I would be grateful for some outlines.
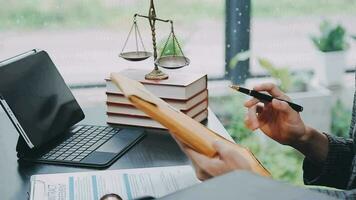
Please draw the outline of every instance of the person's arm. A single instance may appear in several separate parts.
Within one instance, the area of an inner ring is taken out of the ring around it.
[[[304,159],[303,167],[303,171],[304,183],[308,185],[320,185],[338,188],[341,189],[346,189],[351,175],[351,171],[352,161],[354,157],[354,150],[353,146],[354,144],[352,140],[334,136],[326,134],[322,134],[327,138],[328,142],[328,152],[325,159],[321,162],[311,156]],[[313,148],[311,143],[309,148]]]
[[[274,100],[271,104],[261,107],[257,99],[253,99],[246,102],[245,105],[249,110],[246,118],[246,126],[253,130],[258,128],[262,130],[265,134],[279,143],[291,146],[298,150],[306,156],[303,169],[304,173],[304,182],[307,184],[330,186],[345,189],[350,176],[350,168],[352,164],[352,160],[354,155],[352,140],[332,136],[319,132],[311,127],[305,126],[298,113],[293,110],[283,101]],[[263,84],[253,88],[258,91],[265,91],[278,98],[289,100],[291,99],[282,93],[277,87],[272,84]]]
[[[244,106],[248,108],[248,112],[245,119],[245,125],[252,130],[260,129],[263,133],[272,139],[284,145],[291,146],[298,150],[310,159],[316,162],[322,162],[326,159],[328,152],[328,138],[323,134],[310,127],[306,126],[302,120],[300,114],[292,109],[286,102],[278,100],[281,99],[291,101],[289,97],[287,96],[274,85],[269,83],[256,86],[253,90],[267,92],[276,98],[270,103],[261,105],[260,101],[254,98],[246,102]]]
[[[305,155],[308,159],[318,163],[324,162],[326,160],[329,150],[329,143],[328,138],[325,134],[321,133],[314,129],[310,127],[305,127],[306,130],[303,136],[302,135],[299,139],[289,143],[289,145],[301,152],[301,153]]]

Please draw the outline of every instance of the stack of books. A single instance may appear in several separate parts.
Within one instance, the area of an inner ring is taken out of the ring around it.
[[[174,72],[169,73],[169,79],[159,81],[147,80],[143,77],[150,71],[135,69],[128,69],[120,72],[120,74],[132,79],[141,82],[150,92],[161,98],[175,108],[181,111],[199,122],[204,121],[208,116],[208,101],[207,78],[207,74],[190,74]],[[143,112],[134,107],[110,79],[106,79],[107,109],[107,123],[114,125],[126,125],[147,127],[165,129],[162,125],[152,119]]]

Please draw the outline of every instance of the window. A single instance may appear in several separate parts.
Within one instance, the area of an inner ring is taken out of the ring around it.
[[[356,42],[355,38],[356,32],[356,0],[301,0],[297,1],[289,0],[243,0],[237,1],[227,0],[227,2],[234,6],[226,7],[227,14],[231,14],[233,18],[227,18],[227,26],[232,26],[225,35],[236,39],[234,43],[226,43],[227,52],[233,51],[232,57],[242,60],[230,67],[231,60],[227,60],[227,71],[233,71],[231,80],[244,78],[244,84],[250,87],[263,82],[275,82],[296,103],[303,105],[304,109],[301,115],[304,122],[317,130],[344,137],[348,137],[355,82],[354,73],[344,73],[346,69],[354,69],[356,62]],[[302,184],[302,155],[291,148],[277,144],[257,130],[253,132],[245,128],[244,120],[247,109],[243,107],[243,103],[248,98],[244,95],[231,94],[223,97],[212,97],[209,104],[228,129],[230,134],[241,144],[248,147],[265,165],[277,179],[287,180],[296,184]],[[245,54],[240,54],[243,50],[241,43],[246,42],[244,36],[234,34],[234,32],[244,32],[250,31],[250,50]],[[239,30],[246,22],[242,17],[246,14],[245,7],[251,3],[251,25],[243,30]],[[250,58],[249,71],[239,70],[246,58]],[[331,35],[327,40],[332,41],[332,45],[324,38],[319,35]],[[339,71],[327,73],[329,69]],[[332,54],[322,52],[334,51]],[[322,26],[322,34],[318,28]],[[315,37],[313,42],[311,37]],[[241,49],[236,49],[237,45]]]
[[[128,62],[118,57],[131,27],[134,13],[148,14],[149,1],[135,0],[74,0],[70,1],[56,0],[43,1],[39,0],[16,0],[8,1],[0,0],[3,5],[0,9],[0,60],[4,59],[34,48],[46,50],[51,56],[68,84],[72,85],[103,84],[105,78],[111,72],[130,67],[153,69],[153,58],[138,62]],[[224,1],[209,0],[185,1],[155,1],[157,16],[161,18],[174,19],[176,34],[183,48],[184,53],[191,59],[191,65],[187,67],[182,71],[202,71],[208,73],[210,77],[224,76]],[[151,51],[152,47],[151,33],[147,19],[137,19],[145,47]],[[170,30],[169,23],[156,22],[157,44],[162,45],[167,38]],[[134,43],[129,41],[127,48],[134,48]]]

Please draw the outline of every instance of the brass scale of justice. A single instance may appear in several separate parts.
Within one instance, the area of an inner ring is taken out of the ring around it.
[[[147,51],[142,40],[141,34],[138,27],[137,22],[137,17],[145,18],[148,19],[151,28],[152,36],[153,53],[154,61],[154,70],[144,76],[149,80],[161,80],[168,79],[168,75],[161,71],[158,67],[161,67],[167,69],[178,69],[186,66],[190,64],[189,58],[185,57],[174,31],[173,21],[164,19],[157,18],[154,4],[153,0],[150,0],[150,7],[148,16],[137,14],[134,15],[133,24],[130,30],[121,52],[118,56],[129,61],[141,61],[146,59],[152,56],[152,53]],[[156,29],[155,27],[156,21],[165,22],[171,24],[171,31],[165,44],[158,57],[157,51],[156,36]],[[134,30],[136,46],[136,51],[125,51],[126,46],[128,41],[131,36],[133,30]],[[171,38],[173,47],[173,54],[163,55],[166,50],[168,44]],[[139,45],[139,38],[142,50],[140,50]]]

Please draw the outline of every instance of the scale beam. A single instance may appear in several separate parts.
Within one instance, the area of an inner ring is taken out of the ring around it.
[[[158,18],[154,17],[156,18],[151,18],[154,20],[168,23],[169,22],[174,22],[171,20],[167,20]],[[148,19],[150,19],[150,17],[148,16],[137,14],[135,14],[134,17],[136,17],[136,16]]]

